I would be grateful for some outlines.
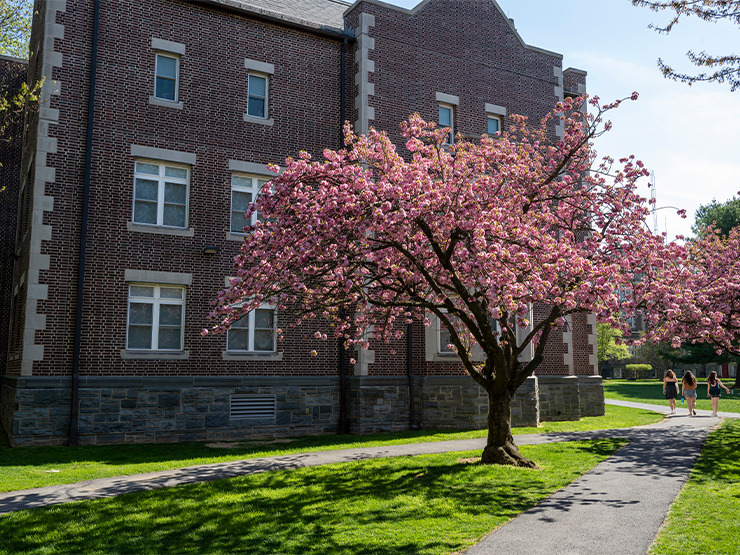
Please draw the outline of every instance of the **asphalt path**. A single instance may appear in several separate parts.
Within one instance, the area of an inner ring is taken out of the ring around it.
[[[467,551],[465,555],[613,555],[644,555],[656,537],[672,503],[683,486],[700,452],[708,432],[720,422],[720,418],[712,417],[710,411],[703,411],[695,417],[689,417],[686,408],[656,425],[624,430],[615,437],[629,437],[632,441],[608,459],[574,482],[551,496],[537,506],[513,519]],[[669,412],[668,407],[607,400],[609,404]],[[740,415],[730,413],[735,419]]]

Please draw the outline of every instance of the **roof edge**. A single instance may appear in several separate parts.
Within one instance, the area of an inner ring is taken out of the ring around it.
[[[26,59],[20,58],[8,55],[6,55],[0,54],[0,59],[13,62],[25,64],[27,64],[30,62]]]
[[[345,18],[355,7],[359,3],[364,2],[408,15],[415,15],[433,0],[424,0],[411,9],[408,9],[386,3],[381,0],[357,0],[342,14]],[[559,53],[538,47],[529,45],[523,40],[514,26],[511,19],[507,17],[503,10],[495,0],[490,0],[498,11],[511,30],[525,49],[547,55],[555,57],[561,60],[563,59],[563,55]]]
[[[253,6],[246,5],[230,0],[186,0],[190,3],[206,5],[223,9],[232,12],[262,20],[271,23],[280,24],[338,40],[349,39],[355,40],[352,31],[327,25],[323,25],[313,22],[297,18],[293,18],[285,14]]]
[[[567,72],[579,74],[585,76],[587,76],[587,72],[588,71],[579,69],[577,68],[569,67],[565,69],[564,68],[563,72]]]

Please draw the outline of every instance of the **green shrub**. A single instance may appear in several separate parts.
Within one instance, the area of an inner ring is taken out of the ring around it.
[[[642,379],[652,370],[652,366],[648,364],[628,364],[624,367],[628,378],[633,379]]]

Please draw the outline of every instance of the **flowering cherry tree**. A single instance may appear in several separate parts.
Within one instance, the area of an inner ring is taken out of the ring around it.
[[[740,356],[740,227],[733,227],[725,237],[713,224],[704,229],[700,238],[688,244],[689,255],[676,280],[670,303],[654,303],[652,319],[654,324],[647,334],[650,339],[670,341],[675,349],[686,341],[712,344],[720,354],[724,349]]]
[[[325,161],[313,162],[307,152],[287,161],[283,172],[272,180],[246,214],[258,211],[264,219],[250,227],[236,265],[236,278],[217,297],[211,317],[215,324],[203,334],[222,332],[247,312],[269,302],[294,315],[297,326],[309,318],[324,318],[329,335],[344,339],[346,347],[368,347],[371,332],[375,341],[399,338],[414,318],[428,324],[434,315],[449,332],[452,345],[466,371],[489,394],[488,439],[482,462],[537,467],[521,455],[511,436],[511,401],[518,387],[541,365],[550,333],[572,313],[594,312],[600,320],[627,330],[626,318],[663,300],[672,282],[664,277],[682,263],[683,249],[651,234],[644,223],[649,208],[636,191],[636,181],[648,172],[635,158],[596,162],[590,141],[610,127],[603,115],[622,101],[603,106],[591,98],[591,115],[580,113],[585,97],[563,101],[539,125],[531,125],[524,116],[512,116],[508,132],[473,143],[458,137],[453,146],[445,146],[448,131],[415,115],[401,125],[408,152],[405,160],[384,133],[373,130],[366,136],[358,136],[345,126],[345,150],[323,152]],[[548,132],[554,117],[564,123],[565,135],[555,142]],[[530,317],[534,305],[545,307],[545,316],[535,321]],[[484,362],[471,355],[476,343],[486,355]],[[524,350],[531,350],[531,360],[519,360]]]

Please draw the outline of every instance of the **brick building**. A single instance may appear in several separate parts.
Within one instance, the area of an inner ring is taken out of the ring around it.
[[[482,393],[445,348],[438,327],[415,326],[410,342],[400,341],[393,357],[385,346],[371,344],[371,351],[342,353],[338,342],[320,342],[289,334],[279,343],[274,339],[277,316],[269,307],[254,312],[225,336],[201,337],[211,300],[231,276],[231,262],[241,246],[244,208],[270,174],[265,166],[306,150],[315,155],[341,144],[341,121],[350,120],[361,133],[373,125],[399,140],[398,123],[414,112],[446,123],[470,139],[506,126],[506,113],[521,113],[539,121],[562,96],[585,91],[585,71],[562,68],[562,55],[527,45],[493,0],[425,0],[410,11],[372,0],[347,3],[336,0],[36,0],[28,72],[29,83],[43,79],[40,111],[30,119],[10,182],[18,191],[17,223],[2,222],[3,275],[13,275],[0,286],[0,316],[10,314],[10,327],[0,327],[3,369],[0,415],[14,445],[80,443],[176,441],[333,433],[342,428],[356,433],[424,427],[484,427],[487,407]],[[514,400],[513,421],[522,424],[604,412],[596,371],[595,320],[580,314],[551,336],[547,360]],[[563,132],[553,123],[552,138]]]

